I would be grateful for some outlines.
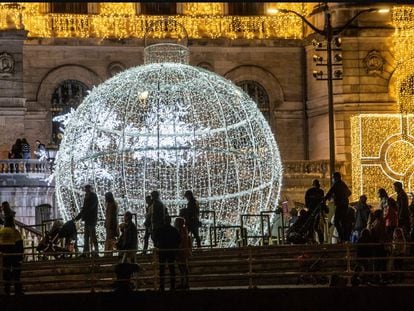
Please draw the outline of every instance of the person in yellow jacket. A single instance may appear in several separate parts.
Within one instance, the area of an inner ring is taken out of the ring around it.
[[[6,295],[10,295],[11,287],[12,283],[14,283],[14,290],[16,295],[23,295],[22,285],[20,281],[21,267],[24,249],[23,246],[23,240],[21,234],[15,227],[14,218],[10,216],[5,217],[4,226],[0,231],[0,253],[2,253],[2,259],[4,290]]]

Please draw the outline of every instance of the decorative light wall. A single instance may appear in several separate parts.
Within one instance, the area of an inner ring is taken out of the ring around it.
[[[163,16],[135,15],[135,3],[99,3],[99,14],[84,15],[80,14],[53,14],[40,12],[42,5],[38,3],[29,3],[19,2],[12,5],[2,2],[0,6],[0,30],[9,28],[7,21],[13,22],[17,28],[24,28],[29,31],[28,37],[63,37],[96,38],[143,38],[148,25],[163,18]],[[303,23],[297,16],[290,14],[280,14],[272,16],[228,16],[218,12],[220,3],[183,3],[185,14],[181,15],[168,16],[169,20],[176,21],[185,27],[188,33],[188,37],[192,39],[203,38],[256,39],[283,38],[295,39],[303,37]],[[291,4],[287,3],[279,5],[306,14],[308,6],[301,3]],[[160,30],[159,37],[165,35]]]
[[[393,36],[393,40],[394,46],[393,51],[396,62],[395,66],[396,68],[394,75],[396,76],[396,88],[394,91],[396,92],[400,113],[410,113],[414,112],[414,7],[406,6],[396,6],[393,10],[393,23],[395,27],[395,32]]]
[[[216,224],[227,226],[240,224],[240,214],[257,214],[265,210],[275,210],[278,202],[282,175],[282,167],[278,148],[268,124],[254,102],[241,89],[222,77],[206,70],[184,64],[188,58],[188,51],[185,47],[172,44],[161,44],[148,46],[145,51],[146,65],[133,68],[122,72],[93,89],[76,111],[67,117],[65,124],[65,134],[57,156],[55,176],[57,201],[61,215],[66,221],[78,213],[82,205],[84,194],[82,189],[85,184],[91,184],[99,197],[99,218],[104,218],[104,192],[112,191],[121,208],[121,213],[130,210],[137,214],[139,227],[143,225],[145,210],[145,196],[154,190],[159,190],[163,201],[168,207],[171,215],[176,215],[186,202],[183,195],[186,190],[191,189],[201,204],[202,209],[216,212]],[[252,219],[243,223],[249,235],[260,235],[260,221]],[[213,224],[212,213],[202,221],[204,225]],[[234,237],[222,246],[230,246],[236,243]],[[99,232],[104,233],[101,226]]]
[[[352,150],[352,169],[353,199],[357,200],[359,195],[365,193],[372,202],[377,201],[377,192],[380,187],[385,188],[390,195],[394,192],[392,184],[396,181],[402,182],[407,192],[414,190],[414,69],[414,8],[406,6],[394,6],[392,13],[393,23],[395,30],[393,37],[393,50],[395,61],[395,67],[396,87],[394,91],[397,99],[398,109],[395,114],[364,114],[351,118]]]
[[[414,189],[414,114],[397,114],[364,114],[357,116],[351,117],[352,141],[352,176],[353,200],[357,200],[360,194],[366,194],[371,202],[377,202],[377,192],[379,188],[385,188],[389,194],[394,193],[393,184],[396,180],[402,182],[408,192]]]
[[[224,13],[224,3],[222,2],[192,2],[190,3],[182,3],[183,9],[183,14],[188,15],[194,16],[207,15],[223,15]]]

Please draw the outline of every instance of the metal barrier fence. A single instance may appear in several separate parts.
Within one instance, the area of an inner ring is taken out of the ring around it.
[[[224,288],[228,287],[249,288],[276,286],[297,286],[301,285],[336,286],[367,285],[371,284],[384,285],[414,285],[414,256],[381,256],[357,257],[356,247],[369,247],[374,250],[380,247],[391,248],[392,244],[340,244],[342,245],[316,246],[310,245],[290,246],[248,247],[221,249],[197,250],[188,261],[190,288]],[[51,257],[46,261],[24,262],[22,266],[22,282],[27,292],[58,291],[111,291],[116,281],[129,281],[117,278],[115,271],[119,253],[116,251],[103,253],[98,256],[90,256],[79,258],[80,254],[70,253],[60,253],[65,259],[55,259]],[[137,262],[140,268],[139,272],[132,275],[131,282],[136,290],[158,290],[160,280],[159,272],[158,249],[153,249],[149,255],[143,255],[139,252],[132,251],[137,257]],[[11,254],[0,254],[1,262]],[[408,249],[414,248],[414,243],[407,243]],[[1,270],[7,269],[7,266],[0,265]],[[36,258],[37,254],[25,254]],[[180,281],[180,272],[175,278]],[[170,277],[167,272],[166,285]]]

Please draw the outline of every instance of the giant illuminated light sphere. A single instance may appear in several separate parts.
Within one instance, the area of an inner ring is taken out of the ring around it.
[[[105,205],[104,194],[109,191],[113,192],[122,213],[129,210],[137,214],[138,227],[143,227],[145,211],[145,196],[158,189],[171,215],[176,215],[185,204],[184,192],[190,188],[199,201],[202,212],[203,227],[213,226],[213,218],[216,226],[231,226],[240,225],[242,214],[258,214],[262,211],[275,210],[279,197],[282,174],[282,168],[279,151],[269,125],[251,98],[231,82],[218,75],[206,70],[188,65],[188,48],[172,44],[156,44],[145,48],[145,64],[122,72],[93,89],[78,108],[68,117],[65,127],[65,134],[57,156],[55,170],[56,198],[61,215],[66,221],[77,214],[82,206],[84,197],[83,186],[90,183],[99,197],[99,218],[104,219]],[[249,235],[258,235],[261,229],[260,219],[249,217],[242,222]],[[236,236],[228,238],[222,246],[234,245]],[[205,244],[209,244],[206,233],[203,238]],[[101,224],[98,231],[102,234],[103,228]]]

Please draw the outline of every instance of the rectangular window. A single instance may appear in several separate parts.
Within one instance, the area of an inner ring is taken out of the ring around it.
[[[50,3],[51,7],[51,13],[59,13],[78,14],[88,14],[88,3],[86,2],[52,2]]]
[[[229,15],[244,16],[260,15],[264,15],[264,4],[262,3],[248,2],[236,2],[232,3],[228,3],[228,9]]]
[[[148,15],[175,15],[177,11],[175,2],[143,2],[145,3],[140,3],[141,10],[141,14]]]

